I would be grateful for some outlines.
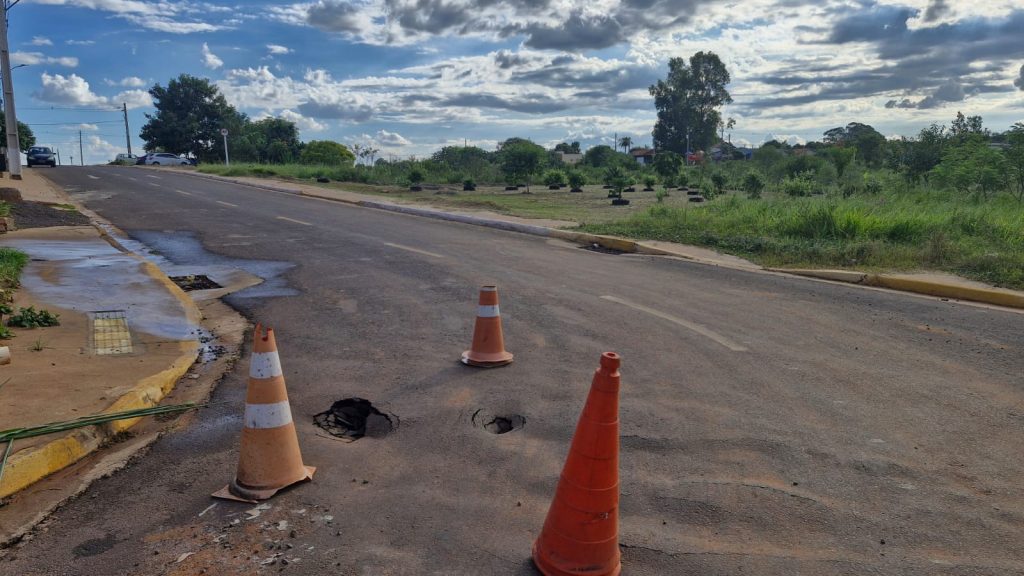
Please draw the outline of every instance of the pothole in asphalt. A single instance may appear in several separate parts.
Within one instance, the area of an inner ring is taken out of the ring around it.
[[[525,417],[517,414],[497,415],[492,414],[482,409],[475,411],[472,417],[472,422],[486,431],[490,433],[499,435],[508,433],[522,428],[525,424]]]
[[[582,249],[604,254],[619,255],[624,253],[623,251],[602,246],[596,243],[592,243],[581,246]]]
[[[329,409],[314,416],[314,423],[319,427],[331,435],[351,442],[366,436],[373,438],[381,438],[392,432],[398,425],[398,417],[393,414],[385,414],[375,407],[370,401],[360,398],[349,398],[335,401]]]
[[[194,274],[196,275],[175,276],[168,277],[183,290],[187,292],[190,291],[221,288],[222,286],[209,278],[208,276],[200,274]]]

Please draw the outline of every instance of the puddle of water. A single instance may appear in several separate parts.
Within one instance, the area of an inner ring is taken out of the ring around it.
[[[17,248],[27,253],[35,262],[23,272],[21,282],[35,297],[52,306],[85,312],[104,310],[125,310],[127,319],[133,331],[146,333],[170,340],[187,340],[195,338],[195,329],[183,315],[181,303],[162,286],[152,282],[138,282],[139,274],[146,274],[138,260],[115,249],[103,240],[71,241],[19,239],[6,239],[4,245]]]
[[[176,231],[135,231],[132,238],[128,239],[118,236],[117,240],[128,249],[150,260],[170,276],[181,276],[193,274],[205,274],[215,281],[229,277],[234,270],[239,269],[264,279],[263,283],[232,293],[231,298],[260,298],[299,295],[298,291],[289,287],[283,276],[294,264],[287,262],[230,258],[207,251],[193,233]]]

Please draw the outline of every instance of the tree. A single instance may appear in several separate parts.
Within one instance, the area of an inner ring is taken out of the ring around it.
[[[565,142],[560,143],[555,146],[554,151],[569,154],[580,154],[580,143],[577,141],[575,141],[570,144]]]
[[[522,180],[526,180],[528,193],[532,177],[542,166],[547,155],[546,150],[542,147],[528,140],[517,138],[510,138],[501,144],[498,153],[503,171],[509,184],[515,184]]]
[[[630,180],[619,166],[612,166],[605,171],[605,180],[611,187],[608,197],[621,199],[622,195],[622,191],[630,185]]]
[[[615,163],[618,153],[609,146],[605,145],[598,145],[588,149],[584,155],[584,162],[590,166],[599,167],[606,167]]]
[[[682,154],[687,152],[687,135],[691,149],[706,149],[712,144],[721,118],[719,108],[733,101],[725,86],[730,82],[730,76],[724,64],[714,52],[699,52],[690,57],[689,64],[683,59],[678,57],[670,59],[668,77],[649,87],[657,112],[657,121],[653,131],[654,145],[656,149],[676,152]]]
[[[546,172],[543,177],[544,184],[551,186],[556,186],[560,187],[566,185],[566,176],[564,172],[552,169]]]
[[[683,157],[676,153],[671,151],[661,151],[656,154],[653,163],[653,169],[661,178],[666,185],[670,185],[670,181],[674,181],[676,176],[683,165]]]
[[[1010,178],[1016,188],[1017,198],[1019,202],[1024,202],[1024,124],[1017,122],[1006,135],[1009,146],[1005,149],[1004,154],[1006,158],[1006,165],[1008,169]]]
[[[761,197],[761,193],[765,186],[765,183],[761,176],[756,172],[749,172],[745,177],[742,184],[742,187],[750,199],[758,199]]]
[[[581,191],[583,185],[585,185],[586,180],[583,174],[577,171],[573,171],[568,174],[568,182],[571,188],[571,191]]]
[[[963,194],[974,193],[977,197],[987,199],[992,193],[1006,186],[1007,159],[1004,155],[990,147],[986,139],[978,135],[957,146],[948,147],[943,156],[942,161],[933,171],[940,181]]]
[[[220,159],[222,138],[219,131],[226,127],[235,135],[246,120],[226,100],[217,87],[208,80],[183,74],[169,81],[166,88],[157,83],[149,91],[156,109],[156,114],[146,114],[147,122],[141,129],[140,136],[145,142],[144,149],[148,151],[161,150],[178,154],[187,153],[203,161],[212,161]]]
[[[952,124],[950,130],[951,137],[958,141],[962,141],[972,135],[988,135],[988,131],[983,128],[983,122],[982,117],[977,115],[966,117],[963,113],[958,111],[957,115]]]
[[[624,153],[628,153],[629,150],[633,143],[632,138],[628,136],[623,136],[625,137],[620,138],[618,142],[618,146],[622,148]]]
[[[827,149],[828,155],[835,167],[838,176],[841,178],[847,167],[853,160],[855,153],[855,149],[842,147],[831,147]]]
[[[24,151],[36,144],[36,139],[30,127],[22,122],[18,120],[18,133],[19,147],[21,151]],[[6,134],[6,122],[5,117],[1,111],[0,113],[0,134]],[[6,147],[6,140],[4,140],[4,144]]]
[[[341,144],[336,142],[327,140],[319,141],[314,140],[308,143],[303,148],[299,160],[302,164],[336,166],[352,166],[356,157],[348,148]]]
[[[837,146],[851,146],[857,150],[857,155],[865,165],[872,167],[880,167],[884,159],[886,138],[871,126],[856,122],[852,122],[843,127],[838,127],[825,131],[823,140],[826,144]]]

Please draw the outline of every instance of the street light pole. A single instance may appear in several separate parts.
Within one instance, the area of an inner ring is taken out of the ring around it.
[[[0,0],[0,76],[2,76],[2,87],[4,99],[4,109],[6,129],[7,157],[8,169],[13,180],[21,180],[21,166],[20,145],[18,135],[18,127],[15,108],[8,41],[7,13],[9,6],[7,0]]]

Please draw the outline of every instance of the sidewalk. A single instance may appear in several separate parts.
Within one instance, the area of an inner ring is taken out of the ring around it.
[[[31,426],[101,413],[142,408],[158,404],[197,358],[200,314],[194,303],[154,265],[140,257],[114,248],[94,226],[41,226],[0,235],[0,246],[14,247],[27,253],[31,259],[23,272],[12,308],[32,306],[60,314],[60,326],[31,329],[12,328],[15,337],[0,344],[10,346],[13,362],[0,370],[0,429]],[[72,463],[135,423],[121,420],[112,424],[77,429],[71,432],[16,441],[0,482],[1,499]],[[0,186],[18,187],[24,200],[66,204],[69,200],[29,169],[23,181],[0,180]]]

